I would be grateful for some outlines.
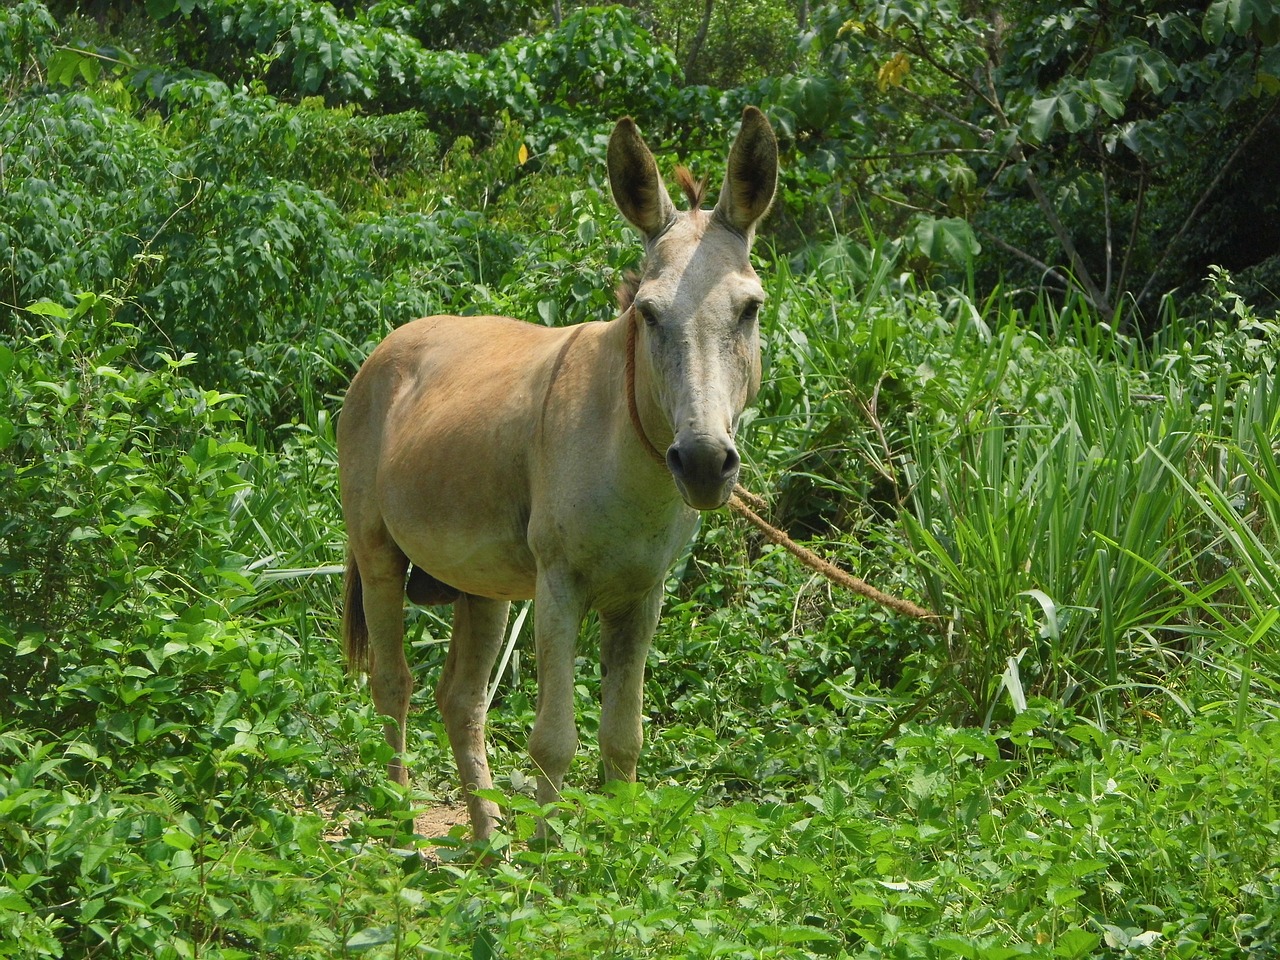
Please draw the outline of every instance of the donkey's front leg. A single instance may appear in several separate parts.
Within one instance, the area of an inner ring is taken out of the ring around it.
[[[585,612],[585,604],[572,574],[540,571],[536,589],[534,612],[538,694],[536,716],[528,747],[530,755],[538,771],[538,802],[545,805],[559,799],[564,777],[576,751],[578,742],[574,701],[574,666],[577,635]]]
[[[663,592],[660,586],[623,610],[601,613],[601,652],[602,708],[599,738],[605,780],[636,780],[636,766],[643,738],[641,719],[646,658],[659,615]]]

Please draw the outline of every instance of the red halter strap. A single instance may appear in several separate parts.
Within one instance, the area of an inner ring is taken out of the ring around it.
[[[637,312],[633,306],[628,308],[627,350],[625,366],[625,377],[629,415],[634,429],[646,451],[655,462],[666,468],[666,459],[655,447],[645,432],[638,410],[635,394],[635,359]]]

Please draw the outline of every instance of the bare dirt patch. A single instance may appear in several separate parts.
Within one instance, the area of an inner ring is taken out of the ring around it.
[[[463,804],[438,803],[428,805],[417,812],[414,819],[414,833],[424,840],[420,852],[424,860],[436,862],[440,859],[437,852],[443,845],[432,842],[448,836],[453,829],[460,825],[464,827],[464,835],[469,836],[470,827],[467,809]],[[319,803],[306,806],[299,804],[298,810],[309,809],[322,814],[329,820],[329,826],[323,836],[330,843],[341,842],[349,837],[349,823],[360,819],[360,813],[348,809],[339,813],[334,803]]]
[[[447,836],[452,828],[460,824],[469,826],[468,814],[465,805],[432,805],[418,813],[415,819],[415,833],[429,840]],[[437,860],[437,846],[424,846],[420,852],[426,860]]]

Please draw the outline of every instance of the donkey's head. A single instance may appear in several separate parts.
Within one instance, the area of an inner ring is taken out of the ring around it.
[[[695,509],[714,509],[728,501],[741,465],[733,437],[740,415],[759,389],[761,372],[757,314],[765,294],[748,256],[755,228],[768,209],[775,193],[778,166],[776,138],[763,112],[748,106],[729,156],[724,185],[714,211],[699,209],[700,190],[688,186],[692,210],[676,211],[652,157],[630,117],[619,121],[610,139],[607,166],[614,199],[623,215],[643,236],[648,255],[632,302],[640,320],[635,361],[673,435],[665,459],[683,499]]]

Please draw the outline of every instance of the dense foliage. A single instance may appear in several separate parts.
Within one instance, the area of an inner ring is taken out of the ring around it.
[[[970,224],[977,235],[962,238],[970,249],[985,248],[987,283],[1002,276],[1030,286],[1077,287],[1102,314],[1156,322],[1162,295],[1171,290],[1191,291],[1213,264],[1252,273],[1259,294],[1274,307],[1278,243],[1275,145],[1280,134],[1280,8],[1251,0],[1222,0],[1208,5],[1171,0],[1132,4],[1018,2],[998,4],[876,1],[829,7],[822,28],[830,74],[860,130],[850,132],[848,116],[823,133],[846,164],[856,164],[873,206],[910,211],[920,252],[936,258],[949,217]]]
[[[0,957],[831,957],[970,958],[1128,956],[1270,958],[1280,950],[1280,389],[1280,324],[1263,288],[1277,256],[1269,229],[1280,15],[1252,0],[1143,6],[931,3],[676,5],[660,0],[602,9],[521,2],[354,2],[178,0],[84,5],[23,0],[0,9],[0,936]],[[547,849],[530,842],[537,813],[524,746],[535,694],[518,618],[492,721],[493,760],[508,824],[487,861],[459,829],[421,832],[414,815],[458,793],[432,697],[449,611],[413,609],[412,794],[386,784],[381,720],[338,662],[338,568],[342,555],[333,430],[345,384],[373,343],[399,322],[428,311],[499,312],[550,325],[610,317],[614,285],[639,254],[600,186],[601,150],[613,116],[632,111],[670,162],[711,172],[744,102],[762,102],[787,141],[784,196],[763,241],[765,387],[742,432],[748,482],[791,530],[866,578],[941,613],[936,631],[839,594],[728,517],[710,516],[676,572],[650,663],[641,785],[597,789],[592,744],[599,715],[593,628],[582,638],[578,697],[584,744]],[[1030,280],[1007,244],[1052,269]]]

